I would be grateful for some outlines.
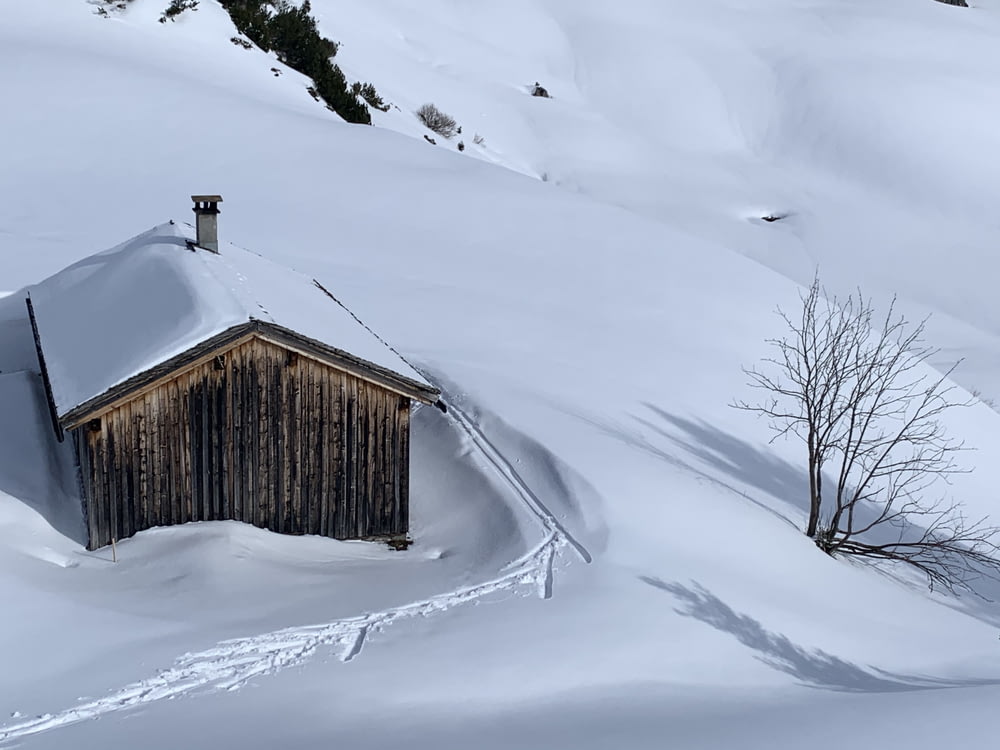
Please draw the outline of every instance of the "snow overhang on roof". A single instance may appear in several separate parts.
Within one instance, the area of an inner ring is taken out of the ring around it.
[[[383,341],[365,327],[322,286],[306,276],[225,242],[218,255],[193,248],[194,229],[171,222],[157,227],[107,251],[85,258],[28,290],[55,411],[62,426],[78,422],[111,396],[120,397],[140,384],[155,369],[172,362],[182,366],[185,354],[215,340],[224,344],[228,334],[243,330],[293,344],[311,354],[423,402],[434,403],[440,393]]]

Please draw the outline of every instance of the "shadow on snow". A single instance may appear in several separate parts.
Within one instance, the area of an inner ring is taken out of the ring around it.
[[[768,630],[758,620],[735,611],[695,581],[689,587],[676,582],[670,583],[651,576],[639,576],[644,583],[673,595],[683,605],[675,611],[680,615],[693,618],[731,635],[744,645],[756,652],[756,657],[769,666],[787,674],[812,687],[847,692],[880,693],[968,687],[1000,684],[1000,678],[943,679],[920,675],[899,674],[872,667],[866,668],[820,650],[807,649],[792,642],[788,637]]]

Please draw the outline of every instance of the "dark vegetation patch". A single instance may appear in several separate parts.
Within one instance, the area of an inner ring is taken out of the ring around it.
[[[349,85],[341,69],[332,60],[339,48],[339,44],[321,35],[311,14],[311,6],[308,0],[297,6],[288,0],[220,0],[220,4],[226,9],[238,31],[264,51],[274,51],[281,62],[312,79],[313,85],[310,89],[333,111],[350,123],[372,124],[367,104],[383,110],[388,108],[370,83],[357,83]]]
[[[170,4],[164,11],[160,18],[158,19],[160,23],[166,23],[167,20],[173,21],[186,10],[196,10],[200,0],[171,0]]]

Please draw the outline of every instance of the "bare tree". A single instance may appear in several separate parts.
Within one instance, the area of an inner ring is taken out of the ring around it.
[[[964,471],[955,460],[965,445],[948,437],[940,418],[947,410],[973,403],[959,400],[949,378],[957,364],[940,375],[926,365],[939,351],[924,343],[925,321],[913,326],[895,312],[895,299],[882,318],[877,317],[871,303],[858,292],[840,303],[836,299],[826,302],[818,278],[802,297],[801,315],[794,319],[778,310],[789,331],[784,337],[767,341],[778,351],[758,368],[745,369],[752,386],[768,393],[761,403],[736,402],[733,406],[767,417],[775,439],[792,434],[806,446],[810,498],[806,533],[823,551],[904,562],[925,573],[931,586],[970,590],[975,577],[1000,578],[999,528],[965,518],[961,505],[935,493],[953,475]],[[833,483],[828,491],[823,480]]]
[[[446,138],[450,138],[460,131],[454,118],[441,111],[434,104],[428,103],[423,105],[416,110],[416,115],[423,123],[428,128],[434,132]]]

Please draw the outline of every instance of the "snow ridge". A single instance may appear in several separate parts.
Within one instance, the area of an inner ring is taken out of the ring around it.
[[[210,649],[183,655],[168,669],[160,671],[156,676],[131,683],[103,697],[87,701],[57,713],[48,713],[0,728],[0,744],[7,744],[23,738],[158,701],[191,693],[238,690],[252,680],[303,664],[324,648],[338,649],[340,661],[348,662],[359,655],[373,632],[379,632],[400,621],[420,617],[429,617],[499,592],[521,592],[532,587],[540,598],[551,598],[553,588],[553,566],[556,555],[568,547],[587,563],[592,559],[587,549],[571,535],[516,473],[512,466],[491,443],[476,423],[460,409],[449,407],[448,416],[470,439],[474,447],[507,485],[516,500],[527,505],[544,529],[542,540],[535,548],[504,569],[498,578],[386,610],[314,625],[296,626],[254,636],[223,641]]]

